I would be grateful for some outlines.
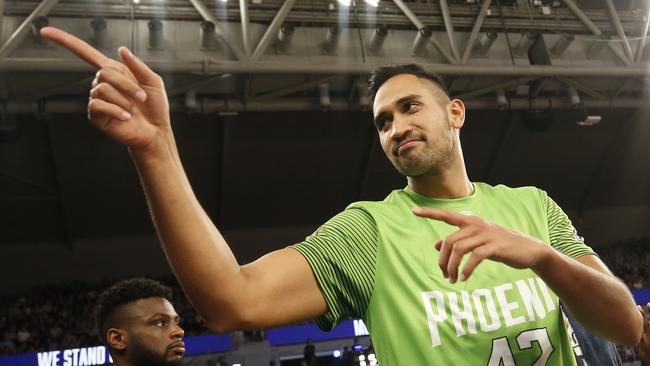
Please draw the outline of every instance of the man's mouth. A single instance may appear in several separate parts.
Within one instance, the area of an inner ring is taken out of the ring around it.
[[[399,144],[396,150],[396,155],[399,155],[411,148],[418,144],[416,143],[422,142],[422,140],[420,139],[415,138],[411,138],[404,141]]]
[[[178,355],[181,356],[185,353],[186,350],[184,342],[180,341],[181,342],[176,342],[171,344],[168,348],[169,348],[169,350]]]

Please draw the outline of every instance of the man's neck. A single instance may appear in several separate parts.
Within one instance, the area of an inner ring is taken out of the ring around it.
[[[407,177],[408,181],[408,185],[414,192],[428,197],[442,199],[453,199],[466,197],[474,194],[474,188],[467,175],[464,164],[461,163],[452,168],[434,175],[428,175],[416,177]]]

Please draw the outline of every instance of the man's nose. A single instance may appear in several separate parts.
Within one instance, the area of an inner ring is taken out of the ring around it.
[[[398,141],[404,137],[408,133],[412,131],[412,127],[408,119],[403,116],[399,115],[395,115],[392,122],[391,139]]]
[[[184,331],[180,325],[179,324],[175,324],[171,334],[173,338],[177,338],[180,339],[184,337]]]

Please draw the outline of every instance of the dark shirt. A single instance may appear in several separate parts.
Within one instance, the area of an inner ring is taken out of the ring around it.
[[[562,305],[562,310],[568,319],[573,331],[570,335],[575,343],[579,344],[579,350],[574,347],[574,351],[578,366],[621,366],[622,364],[616,348],[614,344],[590,332],[583,327],[568,310],[568,308]]]

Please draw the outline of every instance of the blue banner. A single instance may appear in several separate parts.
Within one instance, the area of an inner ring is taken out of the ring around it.
[[[650,302],[650,289],[643,289],[639,290],[631,291],[637,304],[644,306],[649,302]]]
[[[325,332],[319,329],[316,325],[312,324],[293,326],[271,329],[266,331],[266,338],[271,346],[279,346],[283,345],[305,343],[308,338],[315,342],[338,339],[351,338],[358,336],[364,336],[368,335],[367,329],[362,320],[348,320],[342,322],[329,332]]]

